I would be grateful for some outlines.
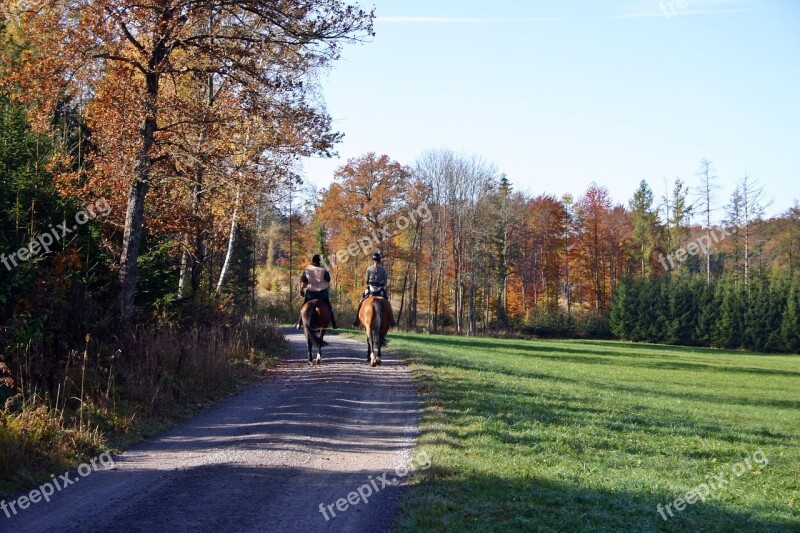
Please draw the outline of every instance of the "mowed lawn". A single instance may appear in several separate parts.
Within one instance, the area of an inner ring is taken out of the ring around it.
[[[800,357],[604,341],[531,341],[396,334],[390,334],[390,347],[404,354],[412,364],[422,404],[418,451],[429,455],[432,468],[417,472],[403,498],[398,530],[498,531],[800,531]],[[692,504],[675,502],[697,487],[708,495]],[[672,505],[664,520],[656,507]]]

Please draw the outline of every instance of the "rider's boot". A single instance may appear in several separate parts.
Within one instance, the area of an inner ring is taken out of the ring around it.
[[[365,299],[362,295],[362,298],[356,310],[356,317],[352,325],[353,328],[358,328],[360,325],[359,315],[360,309]]]
[[[331,323],[333,329],[338,329],[332,305],[329,304]]]

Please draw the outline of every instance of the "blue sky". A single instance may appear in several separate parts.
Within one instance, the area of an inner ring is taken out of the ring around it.
[[[321,76],[322,92],[337,129],[345,133],[338,160],[306,160],[306,179],[322,188],[330,184],[334,170],[347,159],[373,150],[410,165],[425,149],[443,147],[482,156],[507,174],[516,188],[532,193],[581,194],[593,180],[608,187],[616,201],[626,203],[642,178],[661,195],[665,179],[680,178],[694,186],[700,158],[712,159],[721,186],[718,205],[726,204],[732,187],[747,172],[761,183],[774,202],[768,213],[782,212],[800,197],[800,3],[792,0],[646,0],[458,1],[376,0],[376,37],[368,44],[348,46],[332,69]]]

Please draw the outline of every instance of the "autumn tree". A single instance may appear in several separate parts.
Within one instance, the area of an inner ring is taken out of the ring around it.
[[[137,273],[137,260],[146,219],[145,198],[152,183],[168,174],[174,138],[171,130],[182,121],[196,122],[198,116],[193,108],[181,113],[179,100],[166,98],[167,89],[192,77],[215,76],[217,86],[235,86],[252,111],[269,111],[277,94],[292,103],[288,109],[307,113],[299,130],[306,133],[305,153],[326,153],[339,136],[329,131],[329,118],[311,104],[297,77],[286,73],[306,72],[324,66],[337,57],[341,44],[371,32],[372,14],[336,0],[282,0],[268,3],[254,0],[215,1],[161,0],[149,3],[76,0],[9,0],[3,4],[3,17],[21,29],[19,46],[26,49],[9,80],[19,88],[20,97],[33,105],[35,124],[45,129],[56,103],[65,94],[103,94],[91,112],[97,124],[107,123],[118,135],[116,145],[124,148],[121,152],[101,151],[92,170],[113,178],[114,190],[127,190],[120,262],[118,309],[124,325],[132,315]],[[284,118],[269,113],[264,118],[277,124]],[[206,95],[213,95],[215,87],[206,87]]]
[[[608,221],[612,208],[612,203],[607,189],[593,183],[579,200],[577,204],[577,211],[580,221],[579,238],[583,255],[583,266],[591,285],[591,303],[597,312],[605,309],[607,292],[608,240]]]
[[[520,269],[526,281],[525,297],[530,299],[534,307],[542,303],[552,312],[558,308],[561,279],[565,280],[568,273],[568,266],[561,260],[566,258],[565,235],[568,231],[568,215],[566,206],[561,200],[549,195],[541,195],[528,200],[525,224],[528,234],[528,246],[524,248],[524,258]]]
[[[343,253],[329,259],[335,259],[337,279],[345,273],[351,276],[349,287],[355,299],[356,293],[363,289],[363,276],[368,260],[362,253],[380,251],[387,259],[386,266],[391,278],[393,263],[392,259],[396,252],[393,219],[407,203],[405,188],[409,175],[408,170],[388,156],[369,153],[363,156],[351,159],[335,172],[334,183],[322,193],[323,197],[318,214],[320,219],[332,232],[331,250]],[[347,247],[351,247],[356,253],[349,253]]]

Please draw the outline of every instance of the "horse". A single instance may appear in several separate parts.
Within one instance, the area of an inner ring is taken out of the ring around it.
[[[325,330],[330,326],[331,318],[329,306],[330,304],[318,299],[313,299],[304,303],[301,312],[302,322],[308,348],[309,366],[313,366],[312,345],[317,345],[317,352],[316,363],[321,365],[322,359],[322,347],[329,345],[324,339]]]
[[[370,296],[362,303],[359,313],[359,321],[364,325],[366,330],[368,351],[367,356],[367,360],[373,368],[374,367],[381,364],[381,348],[387,345],[386,335],[393,320],[393,315],[390,303],[387,299],[381,296]]]

